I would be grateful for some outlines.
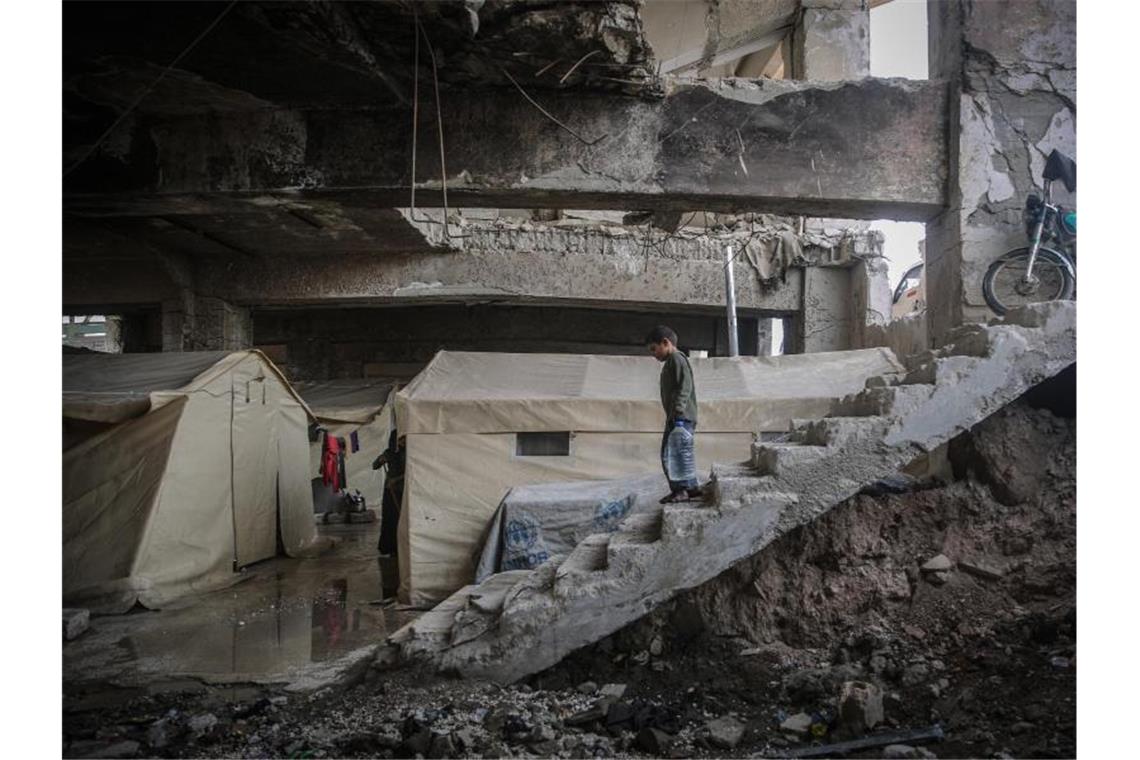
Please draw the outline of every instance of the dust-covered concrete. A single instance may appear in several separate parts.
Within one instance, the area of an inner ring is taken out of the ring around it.
[[[567,654],[633,621],[683,590],[699,584],[752,555],[782,535],[813,520],[872,482],[893,475],[921,455],[938,447],[1075,361],[1075,306],[1070,302],[1057,302],[1018,309],[990,327],[969,325],[959,330],[946,350],[908,357],[909,373],[870,379],[866,391],[837,401],[831,417],[798,425],[789,444],[756,444],[749,464],[715,467],[707,505],[666,506],[654,526],[631,522],[615,534],[591,536],[566,557],[556,558],[512,581],[512,588],[490,607],[471,601],[485,595],[478,586],[469,586],[394,635],[376,662],[380,668],[418,660],[440,669],[510,682],[554,664]]]

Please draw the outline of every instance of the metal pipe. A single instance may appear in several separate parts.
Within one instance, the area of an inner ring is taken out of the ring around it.
[[[736,310],[732,245],[725,245],[725,277],[729,355],[733,357],[739,356],[738,334]]]

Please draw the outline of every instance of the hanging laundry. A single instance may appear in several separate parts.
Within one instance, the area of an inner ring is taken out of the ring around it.
[[[347,444],[346,439],[342,437],[336,438],[339,449],[337,456],[337,460],[339,480],[339,484],[338,488],[348,488],[345,465],[345,461],[347,453]]]
[[[355,430],[350,433],[351,451],[352,453],[356,453],[360,450],[360,446],[359,442],[358,431]]]
[[[335,491],[342,487],[341,475],[343,471],[341,443],[339,439],[326,433],[322,444],[321,467],[320,472],[323,484],[327,486],[331,485]]]

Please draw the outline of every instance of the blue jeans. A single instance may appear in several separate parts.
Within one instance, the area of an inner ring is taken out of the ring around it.
[[[661,449],[661,457],[662,467],[672,492],[697,488],[699,484],[696,477],[677,481],[670,479],[669,459],[671,455],[683,454],[670,448],[670,435],[678,423],[695,436],[696,423],[683,419],[667,421],[662,440]],[[689,456],[696,456],[691,450],[694,444],[694,439],[690,438],[688,444],[681,444],[689,447]]]

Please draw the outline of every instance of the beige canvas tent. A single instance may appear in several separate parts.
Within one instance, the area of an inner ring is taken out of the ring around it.
[[[84,354],[63,356],[63,415],[67,446],[63,456],[63,588],[65,602],[105,611],[123,611],[138,602],[156,608],[183,594],[213,588],[231,581],[238,568],[276,555],[279,544],[292,556],[314,551],[318,544],[312,515],[307,428],[311,414],[275,366],[258,351],[228,353]]]
[[[389,404],[395,391],[395,383],[390,380],[356,381],[355,380],[297,383],[295,388],[305,401],[319,425],[331,435],[348,439],[355,431],[360,450],[346,454],[345,473],[349,489],[359,490],[365,497],[370,508],[379,509],[385,474],[384,470],[373,470],[371,466],[376,457],[386,449],[394,415]],[[315,477],[319,469],[322,448],[319,438],[310,444],[310,477]]]
[[[401,598],[417,606],[437,602],[470,581],[488,523],[503,496],[513,486],[557,481],[610,479],[657,471],[664,418],[659,399],[659,364],[650,357],[442,352],[396,397],[397,425],[407,437],[407,482],[399,531]],[[748,458],[754,432],[787,430],[793,418],[824,417],[835,397],[861,390],[867,377],[902,369],[888,348],[853,351],[774,357],[709,358],[692,360],[700,407],[696,452],[700,471],[707,472],[714,461],[733,462]]]

